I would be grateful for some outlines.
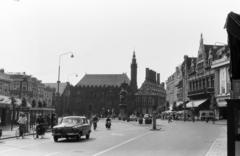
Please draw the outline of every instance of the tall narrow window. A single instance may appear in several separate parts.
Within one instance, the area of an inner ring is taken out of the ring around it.
[[[16,86],[15,90],[20,90],[20,82],[16,82]]]

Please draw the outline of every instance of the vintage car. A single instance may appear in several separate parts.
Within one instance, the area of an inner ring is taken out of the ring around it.
[[[132,114],[131,116],[130,114],[129,120],[132,121],[137,121],[138,119],[136,115]]]
[[[64,117],[61,121],[59,125],[54,126],[52,130],[52,135],[55,142],[57,142],[59,138],[64,138],[68,139],[70,138],[74,138],[78,141],[80,140],[81,136],[86,136],[86,139],[89,139],[91,131],[91,128],[90,123],[86,117],[82,116],[67,116],[69,117]]]

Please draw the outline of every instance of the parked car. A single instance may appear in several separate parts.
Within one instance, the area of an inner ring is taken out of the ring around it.
[[[2,135],[2,129],[0,127],[0,139]]]
[[[145,114],[143,118],[146,120],[147,119],[149,119],[149,114]]]
[[[131,116],[130,114],[129,120],[132,121],[137,121],[138,119],[136,115],[132,114]]]
[[[69,117],[64,117],[61,121],[59,125],[54,126],[52,130],[52,135],[55,142],[57,142],[59,138],[64,138],[68,139],[71,138],[75,138],[78,142],[82,136],[86,136],[86,139],[89,139],[91,131],[91,128],[90,123],[86,117],[82,116],[67,116]]]

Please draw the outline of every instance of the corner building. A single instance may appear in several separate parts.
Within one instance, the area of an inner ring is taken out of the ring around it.
[[[207,110],[211,109],[210,106],[211,102],[210,101],[212,95],[214,95],[214,90],[215,84],[214,79],[215,81],[215,76],[214,69],[211,68],[213,61],[217,59],[217,51],[222,48],[224,47],[222,46],[208,45],[203,44],[203,39],[201,34],[199,50],[198,51],[198,56],[196,60],[192,59],[191,62],[191,66],[189,71],[188,72],[188,81],[189,85],[188,96],[189,97],[191,101],[186,104],[186,108],[190,108],[194,110],[196,114],[201,110]]]
[[[148,114],[153,114],[153,111],[159,106],[163,106],[166,100],[166,91],[164,88],[164,83],[161,83],[160,85],[160,73],[156,73],[155,71],[151,70],[148,68],[146,68],[146,74],[145,81],[143,82],[141,87],[135,95],[135,108],[134,112],[138,115],[143,114],[141,115]],[[157,78],[156,80],[156,76],[157,74]]]

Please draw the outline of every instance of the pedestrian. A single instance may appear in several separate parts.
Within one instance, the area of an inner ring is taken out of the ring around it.
[[[26,122],[27,124],[27,119],[24,113],[20,113],[20,116],[17,122],[19,123],[20,135],[21,137],[23,134],[24,129],[25,131]]]
[[[172,115],[169,115],[168,119],[168,123],[172,122]]]

